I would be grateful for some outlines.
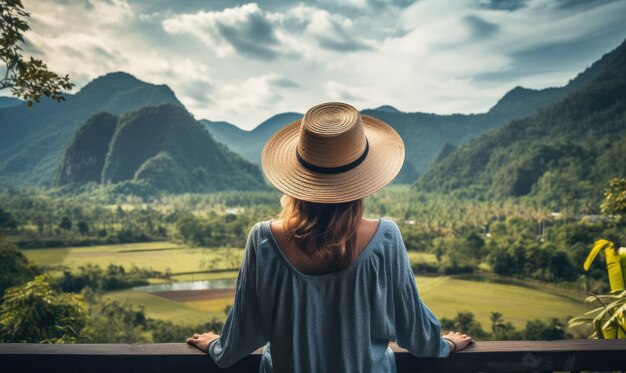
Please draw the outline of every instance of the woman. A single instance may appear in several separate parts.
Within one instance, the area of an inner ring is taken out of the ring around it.
[[[395,372],[395,358],[388,344],[392,340],[416,356],[447,357],[450,352],[460,351],[472,341],[468,335],[452,332],[441,338],[439,321],[421,301],[399,229],[390,219],[363,219],[363,198],[379,190],[393,180],[404,162],[404,146],[398,134],[387,124],[375,118],[360,114],[352,106],[341,103],[326,103],[311,108],[301,119],[282,128],[267,141],[262,154],[262,168],[268,180],[283,193],[280,220],[257,223],[250,231],[243,261],[238,277],[234,303],[227,317],[221,336],[211,333],[197,334],[186,341],[209,353],[220,367],[228,366],[264,345],[260,372]]]

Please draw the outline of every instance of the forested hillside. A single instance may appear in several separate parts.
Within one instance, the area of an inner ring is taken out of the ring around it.
[[[166,104],[160,106],[148,107],[126,114],[119,118],[107,113],[99,113],[90,118],[79,130],[66,152],[57,180],[59,184],[82,184],[90,181],[105,184],[122,183],[120,187],[138,194],[201,192],[209,192],[223,190],[240,190],[263,189],[264,182],[257,166],[248,162],[212,139],[211,135],[180,105]]]
[[[595,207],[608,178],[626,176],[626,44],[622,45],[604,59],[603,69],[581,90],[570,95],[564,100],[540,111],[535,115],[515,122],[467,144],[436,164],[418,180],[417,185],[420,189],[447,193],[453,192],[474,197],[486,198],[530,195],[551,206],[556,207],[574,203]]]
[[[12,185],[29,184],[52,185],[59,164],[68,145],[79,127],[89,118],[96,113],[104,111],[118,115],[149,105],[155,105],[166,103],[181,105],[172,90],[164,85],[155,85],[143,82],[128,74],[119,72],[107,74],[92,81],[74,95],[65,95],[66,101],[58,104],[46,99],[31,108],[27,108],[25,104],[0,109],[0,179]]]

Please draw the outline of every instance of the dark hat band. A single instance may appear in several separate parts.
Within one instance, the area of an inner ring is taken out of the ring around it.
[[[336,174],[348,171],[355,168],[364,161],[368,153],[369,148],[369,144],[366,137],[366,145],[364,150],[361,156],[354,161],[348,164],[342,166],[334,167],[323,167],[311,164],[303,159],[299,153],[296,145],[296,155],[297,159],[302,166],[311,171],[319,173],[328,174]]]

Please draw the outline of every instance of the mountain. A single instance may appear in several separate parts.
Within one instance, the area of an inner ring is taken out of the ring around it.
[[[234,151],[253,163],[260,164],[261,158],[261,151],[266,141],[274,133],[283,126],[301,118],[302,114],[290,112],[275,115],[260,124],[250,131],[245,131],[234,125],[226,122],[212,122],[205,119],[200,121],[208,130],[217,141],[221,142]]]
[[[57,175],[57,184],[63,185],[64,184],[94,182],[100,183],[102,172],[111,140],[116,130],[118,118],[110,113],[103,112],[96,114],[89,118],[85,124],[79,128],[67,149]]]
[[[0,109],[0,178],[12,184],[28,184],[51,185],[63,157],[64,152],[77,130],[88,118],[99,112],[108,112],[115,115],[120,115],[146,106],[167,103],[181,105],[170,88],[164,85],[156,85],[143,82],[126,73],[118,72],[104,75],[90,82],[75,95],[67,94],[65,102],[57,103],[45,99],[31,108],[21,105]]]
[[[58,184],[77,184],[93,181],[105,184],[123,184],[125,189],[132,185],[149,193],[158,192],[174,193],[261,189],[265,186],[259,168],[215,141],[203,126],[198,123],[181,105],[165,104],[158,106],[150,106],[125,114],[119,118],[107,113],[100,113],[93,116],[79,129],[67,150],[59,172]]]
[[[578,200],[595,207],[609,178],[626,176],[626,93],[626,42],[612,52],[604,56],[599,63],[603,69],[598,69],[596,63],[592,68],[594,73],[585,75],[586,83],[580,90],[572,93],[563,100],[540,111],[534,115],[511,123],[463,146],[427,171],[417,182],[417,188],[447,193],[451,192],[475,197],[490,198],[531,195],[552,206],[562,206]]]
[[[402,112],[389,105],[384,105],[374,109],[365,109],[362,113],[379,118],[391,125],[401,136],[405,144],[407,162],[395,182],[411,183],[434,162],[449,154],[451,147],[457,147],[495,128],[499,128],[515,120],[531,115],[544,108],[562,100],[570,94],[583,88],[605,70],[613,57],[608,54],[563,87],[554,87],[538,90],[516,87],[507,93],[486,113],[474,114],[459,114],[443,115],[418,112],[410,113]],[[272,117],[251,131],[245,131],[230,123],[222,122],[201,121],[217,141],[221,142],[250,161],[259,164],[262,147],[270,136],[281,127],[302,117],[300,113],[284,113]]]
[[[401,111],[400,111],[394,107],[389,105],[383,105],[372,110],[379,111],[380,111],[392,113],[401,113]]]
[[[1,98],[0,96],[0,109],[3,108],[11,107],[16,106],[23,103],[23,101],[19,99],[12,97],[6,97],[2,96]]]

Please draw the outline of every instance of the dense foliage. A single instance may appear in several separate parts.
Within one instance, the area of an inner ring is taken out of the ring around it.
[[[565,328],[566,322],[564,319],[553,318],[545,320],[541,319],[529,320],[523,330],[518,330],[509,322],[505,322],[501,313],[497,312],[492,312],[490,318],[492,322],[491,331],[485,331],[480,323],[474,319],[474,315],[470,312],[459,312],[453,319],[441,318],[441,324],[442,330],[461,330],[470,335],[477,340],[558,340],[569,338],[573,338],[571,334],[567,333]]]
[[[91,265],[84,266],[80,266],[78,272],[74,273],[66,268],[62,272],[62,276],[54,280],[55,285],[65,292],[79,292],[87,287],[96,290],[116,290],[134,287],[134,286],[147,285],[149,278],[168,278],[167,274],[152,270],[142,269],[133,266],[129,271],[122,266],[111,264],[104,270],[97,265]]]
[[[0,236],[0,298],[5,290],[11,287],[22,284],[32,279],[38,272],[36,266],[27,259],[6,237]]]
[[[46,276],[42,275],[27,283],[10,288],[4,293],[3,302],[0,306],[0,341],[5,342],[75,342],[86,322],[87,309],[80,295],[62,293],[53,288],[47,280]]]

